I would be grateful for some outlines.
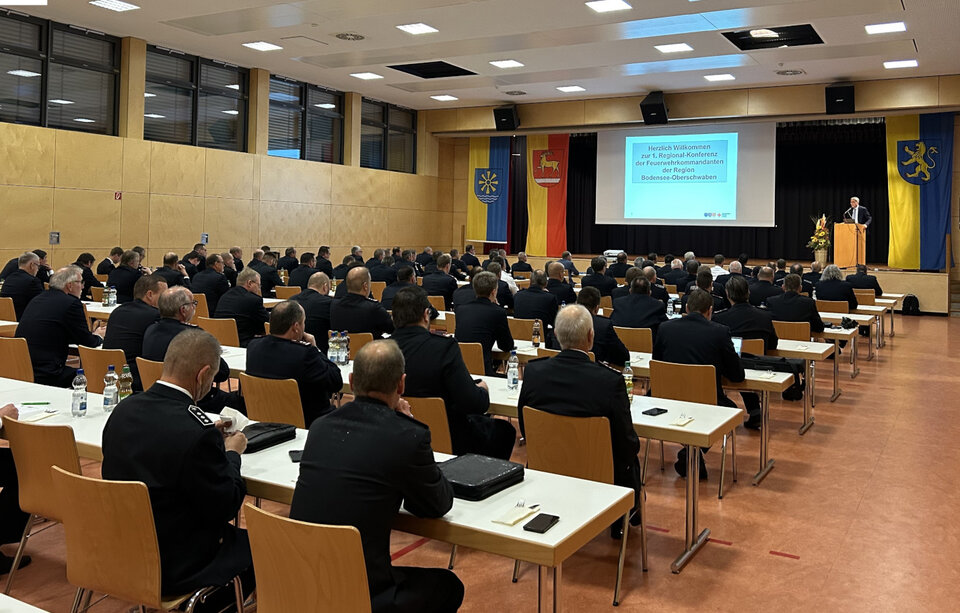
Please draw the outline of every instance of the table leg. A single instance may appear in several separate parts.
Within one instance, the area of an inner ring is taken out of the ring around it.
[[[833,380],[833,392],[830,401],[833,402],[840,396],[841,392],[839,385],[839,363],[840,357],[839,344],[839,340],[835,339],[834,341]]]
[[[538,613],[544,613],[547,585],[547,567],[540,565],[538,568],[538,607],[537,609]]]
[[[890,329],[889,336],[894,338],[895,334],[894,326],[895,316],[895,305],[890,308],[889,312],[890,314]]]
[[[855,336],[851,355],[851,379],[855,378],[859,375],[858,358],[858,346]]]
[[[868,352],[867,361],[873,360],[874,356],[874,346],[875,340],[873,336],[873,324],[868,326],[868,346],[869,350]]]
[[[674,574],[678,574],[707,541],[710,533],[710,529],[705,529],[698,534],[699,459],[700,449],[693,445],[687,445],[686,512],[685,551],[671,564],[671,569]]]
[[[878,348],[885,346],[885,341],[884,337],[885,331],[885,325],[883,320],[883,316],[882,311],[877,317],[877,329],[878,337],[877,341],[878,345]]]
[[[561,609],[561,603],[560,590],[562,574],[562,562],[553,569],[554,580],[553,583],[553,613],[559,613]],[[623,537],[626,542],[626,531]]]
[[[809,383],[811,398],[811,407],[815,409],[816,403],[816,362],[810,359],[809,366]]]
[[[767,476],[774,466],[774,460],[768,457],[769,429],[769,392],[764,390],[761,394],[762,424],[761,429],[760,456],[760,470],[753,479],[752,484],[756,486]]]
[[[628,512],[623,518],[622,536],[615,587],[613,606],[619,606],[622,577],[626,551],[626,547],[630,513]],[[641,552],[645,558],[645,548],[643,541],[643,533],[641,533],[641,546],[644,551]],[[644,571],[646,565],[643,561]]]
[[[803,407],[804,411],[803,419],[803,423],[799,429],[799,434],[802,435],[814,424],[814,420],[811,408],[814,391],[811,384],[812,376],[811,360],[804,360],[805,364],[805,370],[804,375],[807,385],[804,395],[804,403]],[[762,441],[767,435],[762,435]]]

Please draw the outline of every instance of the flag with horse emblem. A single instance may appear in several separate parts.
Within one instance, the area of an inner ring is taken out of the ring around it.
[[[569,134],[557,135],[532,135],[527,137],[527,190],[528,230],[525,251],[530,255],[559,257],[566,248],[566,211]]]
[[[477,242],[507,243],[508,194],[510,151],[510,137],[479,137],[470,139],[470,173],[469,177],[473,184],[468,200],[467,215],[466,241]]]
[[[951,206],[954,117],[952,113],[933,114],[887,117],[886,123],[888,192],[890,216],[890,230],[888,266],[909,269],[937,270],[946,268],[946,248],[951,232]]]

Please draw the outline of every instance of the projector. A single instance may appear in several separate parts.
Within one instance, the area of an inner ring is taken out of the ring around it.
[[[625,251],[621,249],[615,249],[613,250],[606,250],[603,254],[607,261],[608,265],[616,262],[618,254]]]

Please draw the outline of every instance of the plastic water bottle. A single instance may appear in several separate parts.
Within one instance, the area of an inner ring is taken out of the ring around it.
[[[675,302],[673,298],[669,298],[668,301],[667,310],[667,314],[670,315],[674,314],[675,304]]]
[[[539,320],[535,320],[533,324],[532,331],[532,344],[535,348],[540,346],[541,338],[541,329]]]
[[[108,306],[110,298],[110,288],[105,286],[102,293],[101,306]]]
[[[118,378],[113,365],[109,365],[107,373],[104,378],[103,401],[103,410],[107,413],[111,412],[116,406],[118,402]]]
[[[71,412],[74,417],[82,417],[86,415],[87,407],[87,381],[83,369],[78,369],[75,377],[72,383],[72,401]]]
[[[340,362],[338,363],[345,365],[349,363],[350,359],[350,342],[349,333],[344,329],[341,333],[340,358]]]
[[[115,287],[111,286],[109,290],[108,306],[115,306],[117,303],[117,291]]]
[[[519,361],[515,350],[511,350],[511,354],[507,363],[507,386],[508,390],[517,390],[519,386]]]
[[[121,401],[133,394],[132,385],[133,381],[129,366],[125,364],[122,369],[118,383],[118,401]]]
[[[634,374],[629,361],[626,361],[622,373],[625,383],[628,402],[632,402],[633,391],[634,387]]]
[[[337,331],[331,331],[328,343],[328,349],[327,356],[329,360],[335,364],[339,364],[339,336]]]

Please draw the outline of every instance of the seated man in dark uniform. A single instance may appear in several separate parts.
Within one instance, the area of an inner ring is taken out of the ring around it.
[[[369,270],[361,265],[350,269],[345,282],[347,294],[342,298],[335,300],[330,309],[330,322],[332,329],[352,333],[369,332],[376,339],[393,332],[394,327],[390,316],[379,302],[369,297],[371,280]]]
[[[630,360],[630,354],[618,336],[610,319],[597,314],[600,306],[600,294],[596,287],[584,287],[578,295],[578,303],[586,308],[591,314],[594,332],[593,351],[598,362],[604,362],[620,366]]]
[[[220,254],[224,264],[222,272],[228,283],[228,289],[236,286],[238,270],[236,268],[236,261],[229,252],[224,252]]]
[[[248,346],[246,357],[246,374],[253,376],[272,379],[293,379],[297,382],[305,423],[308,428],[313,421],[333,409],[330,403],[330,396],[341,391],[343,381],[339,367],[331,362],[318,348],[314,336],[305,332],[305,312],[298,302],[289,300],[276,305],[270,314],[271,334],[252,340]]]
[[[669,302],[670,296],[660,279],[657,278],[655,268],[651,266],[647,266],[642,269],[643,275],[650,282],[650,294],[653,298],[661,301],[666,306]],[[628,285],[630,280],[628,278]]]
[[[376,248],[373,253],[372,257],[365,262],[364,264],[367,268],[371,270],[376,267],[379,267],[382,263],[383,258],[385,254],[385,250],[381,248]]]
[[[162,378],[144,393],[131,396],[121,401],[107,420],[102,437],[102,475],[104,479],[144,482],[149,490],[160,553],[162,594],[182,594],[208,586],[226,586],[239,574],[245,594],[254,588],[251,556],[246,532],[230,524],[238,515],[246,493],[245,481],[240,473],[241,455],[247,445],[243,433],[225,433],[220,423],[211,421],[195,403],[209,392],[220,365],[220,346],[214,337],[198,328],[180,333],[170,344],[164,362]],[[218,591],[227,603],[235,601],[232,586]]]
[[[508,421],[496,419],[486,415],[489,405],[488,387],[484,382],[475,383],[464,362],[457,341],[450,337],[433,334],[429,331],[431,309],[426,293],[419,286],[401,290],[394,299],[393,318],[396,329],[391,338],[396,341],[404,355],[406,376],[405,393],[407,397],[440,397],[444,400],[454,454],[474,453],[505,459],[510,459],[516,437],[516,430]]]
[[[681,299],[681,311],[686,312],[686,304],[691,291],[695,287],[699,288],[711,293],[714,300],[713,311],[716,313],[729,307],[729,303],[724,292],[724,286],[718,283],[713,281],[712,272],[709,268],[703,266],[698,270],[697,277],[697,282],[692,286],[688,286],[684,291],[686,292]]]
[[[275,287],[285,285],[279,275],[276,267],[277,259],[276,255],[272,253],[264,253],[263,262],[258,271],[261,278],[261,295],[269,297],[273,296]]]
[[[206,259],[206,267],[197,273],[192,279],[191,289],[196,294],[203,293],[206,297],[208,312],[216,312],[220,298],[230,290],[231,286],[225,274],[225,263],[221,254],[211,254]]]
[[[605,274],[606,268],[606,258],[599,256],[591,260],[590,274],[584,276],[581,281],[581,287],[596,287],[602,296],[610,296],[612,291],[617,288],[617,282],[612,275]],[[625,269],[624,275],[627,273]]]
[[[801,278],[795,274],[785,276],[783,285],[784,293],[780,296],[771,297],[767,302],[768,310],[772,316],[774,321],[798,322],[809,321],[811,334],[823,332],[824,324],[820,316],[816,305],[816,301],[799,293],[801,286]]]
[[[701,267],[697,260],[688,260],[685,264],[686,277],[680,278],[677,288],[679,292],[686,292],[692,287],[696,286],[697,274]],[[711,283],[713,277],[711,273]]]
[[[533,268],[528,262],[528,255],[524,252],[519,252],[518,255],[518,260],[512,267],[512,272],[533,272]]]
[[[318,271],[316,268],[316,259],[313,253],[309,252],[305,252],[300,258],[300,264],[289,271],[289,277],[288,286],[299,286],[302,290],[307,288],[308,282],[311,275]]]
[[[111,249],[109,256],[99,263],[96,270],[96,274],[101,275],[109,275],[119,263],[124,251],[121,247],[118,246]]]
[[[612,290],[610,295],[613,300],[628,295],[632,281],[639,275],[643,274],[643,269],[634,266],[627,269],[625,279],[625,285],[616,287]],[[655,269],[654,271],[654,277],[656,274]]]
[[[743,274],[743,268],[739,261],[736,260],[730,263],[728,271],[718,276],[714,282],[722,286],[725,285],[728,280],[733,277],[738,276],[746,278]]]
[[[15,313],[19,322],[27,306],[33,299],[44,291],[43,283],[36,276],[39,269],[40,258],[34,252],[26,252],[17,258],[18,268],[6,276],[0,289],[0,297],[8,297],[12,299]]]
[[[437,272],[433,274],[424,276],[422,286],[428,295],[437,296],[442,296],[444,299],[445,310],[451,310],[453,294],[458,288],[456,279],[450,274],[451,260],[450,256],[446,254],[442,254],[436,259]]]
[[[514,317],[518,319],[540,319],[544,326],[552,326],[558,310],[559,304],[554,295],[546,291],[547,278],[542,270],[536,270],[531,275],[529,288],[520,290],[514,297]],[[545,334],[550,330],[541,331]]]
[[[243,270],[244,266],[242,260],[243,253],[242,248],[238,246],[233,246],[228,251],[230,257],[233,261],[234,267],[233,265],[234,270],[238,273]]]
[[[650,284],[644,275],[639,275],[632,281],[629,295],[615,300],[613,313],[611,319],[614,326],[636,328],[650,328],[655,339],[660,325],[667,320],[666,307],[663,302],[650,297]]]
[[[470,244],[465,246],[463,257],[462,255],[461,260],[469,269],[473,267],[479,267],[481,263],[475,254],[475,247]]]
[[[404,392],[404,357],[394,341],[375,341],[364,346],[357,354],[350,380],[355,399],[326,416],[313,422],[303,452],[299,476],[290,509],[290,519],[314,523],[355,526],[360,532],[371,602],[372,613],[445,613],[457,611],[463,599],[463,585],[453,572],[446,569],[392,566],[390,550],[391,529],[401,505],[416,517],[441,518],[453,505],[453,489],[434,461],[429,429],[410,416],[409,404],[400,397]]]
[[[184,267],[186,276],[193,277],[198,273],[200,269],[199,265],[201,261],[201,255],[195,251],[189,251],[178,264]]]
[[[869,289],[874,291],[876,297],[880,297],[884,292],[879,284],[876,276],[867,274],[867,266],[862,264],[856,264],[856,274],[848,275],[845,280],[852,285],[854,289]]]
[[[617,256],[617,261],[608,268],[605,274],[611,277],[624,278],[628,269],[632,267],[627,261],[628,255],[621,251]],[[606,258],[601,258],[606,265]]]
[[[779,258],[776,263],[776,271],[774,275],[774,282],[780,281],[788,274],[787,269],[787,262],[784,258]]]
[[[502,265],[502,260],[498,257],[487,266],[486,271],[495,275],[498,280],[497,301],[500,306],[507,309],[512,309],[514,306],[514,293],[507,281],[503,279],[504,275]]]
[[[729,330],[726,326],[711,321],[713,300],[710,294],[700,289],[694,289],[687,305],[687,316],[665,322],[660,326],[653,348],[653,359],[662,361],[686,364],[712,365],[715,369],[716,389],[716,403],[721,406],[736,408],[735,404],[724,395],[721,382],[724,377],[732,382],[744,381],[745,374],[739,357],[734,349]],[[686,447],[679,451],[675,468],[680,476],[686,476],[687,462]],[[700,479],[706,479],[706,470],[701,451],[700,464]]]
[[[318,247],[317,256],[317,268],[320,272],[324,272],[330,280],[334,278],[332,264],[330,260],[330,247],[325,245]]]
[[[669,272],[665,273],[661,276],[665,285],[677,285],[678,291],[682,291],[687,279],[687,273],[683,265],[683,261],[678,258],[675,258],[670,261],[670,268]]]
[[[345,297],[348,292],[348,285],[345,277],[343,280],[339,281],[335,290],[335,298],[339,299]],[[359,267],[364,267],[363,263],[354,260],[347,265],[348,272],[354,268]],[[367,295],[372,299],[372,292]],[[372,275],[371,277],[371,284],[372,282]]]
[[[128,250],[123,253],[118,267],[109,273],[107,286],[115,288],[117,293],[117,303],[120,304],[133,301],[133,290],[137,280],[144,275],[139,271],[140,261],[140,256],[138,252],[132,250]]]
[[[802,264],[797,263],[790,265],[790,274],[794,274],[802,278],[804,274]],[[813,284],[806,281],[807,280],[802,280],[801,288],[800,292],[807,294],[807,296],[811,296],[813,291]],[[775,285],[783,288],[783,284],[786,276],[785,276],[775,281]]]
[[[847,281],[843,280],[842,274],[839,268],[835,265],[831,264],[824,269],[820,280],[816,286],[817,300],[844,301],[848,303],[849,311],[852,312],[858,307],[858,302],[852,284]]]
[[[356,261],[352,255],[344,256],[341,264],[333,268],[333,277],[338,280],[342,280],[346,279],[347,271],[351,268],[351,264]]]
[[[330,310],[333,300],[329,295],[330,285],[330,279],[325,273],[315,272],[309,279],[307,288],[290,299],[299,302],[305,312],[305,331],[315,337],[318,349],[326,355],[328,348],[330,325]]]
[[[423,252],[422,252],[416,256],[416,262],[423,267],[434,261],[433,252],[432,248],[429,246],[425,247]]]
[[[757,281],[750,286],[750,291],[749,302],[754,306],[765,306],[767,299],[773,296],[781,295],[783,292],[782,288],[773,285],[774,272],[772,268],[766,266],[762,267],[757,277]]]
[[[247,267],[238,276],[238,286],[227,291],[219,300],[214,317],[219,318],[233,318],[236,322],[240,346],[245,347],[256,336],[264,334],[265,329],[263,324],[269,321],[269,315],[263,305],[263,300],[261,294],[261,276],[253,267]]]
[[[392,255],[386,254],[382,258],[376,265],[370,267],[372,282],[382,282],[387,284],[387,286],[396,282],[397,278],[397,269],[393,268],[394,261]]]
[[[455,335],[458,342],[479,342],[482,346],[485,365],[486,375],[496,375],[496,369],[491,355],[492,347],[496,343],[501,351],[509,351],[515,347],[507,320],[506,311],[496,302],[498,279],[493,273],[483,271],[474,276],[473,287],[477,297],[474,301],[457,306],[457,321]]]
[[[282,269],[286,270],[288,274],[292,274],[294,270],[298,267],[297,251],[296,248],[291,246],[285,249],[285,255],[279,259],[277,264],[278,270]],[[303,261],[302,255],[299,262],[301,265]]]
[[[572,286],[564,281],[564,277],[566,270],[561,262],[553,262],[548,265],[546,270],[548,279],[546,289],[555,296],[559,304],[574,304],[576,301],[576,294]]]
[[[17,337],[26,338],[36,383],[65,388],[69,388],[76,375],[76,370],[66,365],[69,344],[99,347],[106,330],[99,326],[91,333],[79,298],[83,287],[82,274],[78,268],[70,266],[58,270],[51,278],[50,287],[30,302],[21,317],[16,332]]]
[[[819,282],[822,271],[822,264],[815,260],[811,265],[811,272],[805,273],[802,275],[803,281],[809,283],[815,287]]]
[[[414,278],[415,273],[413,268],[409,266],[404,266],[396,271],[397,280],[394,283],[387,285],[382,294],[381,299],[381,303],[384,309],[388,310],[392,309],[392,301],[396,294],[401,290],[415,285]]]
[[[253,251],[251,260],[247,263],[247,267],[253,268],[259,271],[259,270],[263,265],[263,260],[264,252],[261,248]],[[238,268],[238,273],[243,269]]]
[[[569,305],[557,315],[555,334],[563,351],[551,358],[531,361],[527,364],[517,405],[520,428],[524,430],[524,407],[570,417],[604,417],[608,418],[613,453],[614,483],[635,490],[635,505],[631,523],[638,526],[642,519],[640,511],[641,482],[638,455],[640,444],[634,428],[624,380],[620,373],[590,360],[587,354],[594,342],[594,330],[589,312],[580,305]],[[611,528],[612,536],[619,538],[623,523],[617,520]],[[570,381],[577,381],[578,385],[572,388]]]
[[[85,253],[81,254],[73,265],[80,268],[83,276],[84,286],[81,298],[83,300],[89,300],[92,298],[90,288],[95,287],[103,288],[103,284],[98,280],[92,270],[92,266],[95,261],[95,257],[90,253]]]
[[[455,312],[459,305],[474,301],[477,298],[473,288],[473,281],[476,275],[483,270],[478,266],[471,267],[467,275],[468,285],[461,286],[454,292],[451,307]]]
[[[160,318],[157,304],[160,297],[167,289],[167,285],[163,278],[155,274],[141,276],[134,288],[134,301],[119,306],[111,313],[108,327],[103,340],[103,349],[123,349],[133,380],[133,391],[143,391],[136,360],[143,355],[143,341],[146,330]],[[117,364],[115,369],[120,370],[122,365]]]
[[[177,254],[173,252],[168,252],[163,259],[163,266],[157,269],[154,274],[161,276],[170,288],[180,285],[190,288],[192,287],[191,278],[184,264],[180,263]]]
[[[451,249],[449,253],[451,260],[451,270],[450,274],[454,276],[459,281],[467,280],[468,268],[460,258],[459,249]]]

